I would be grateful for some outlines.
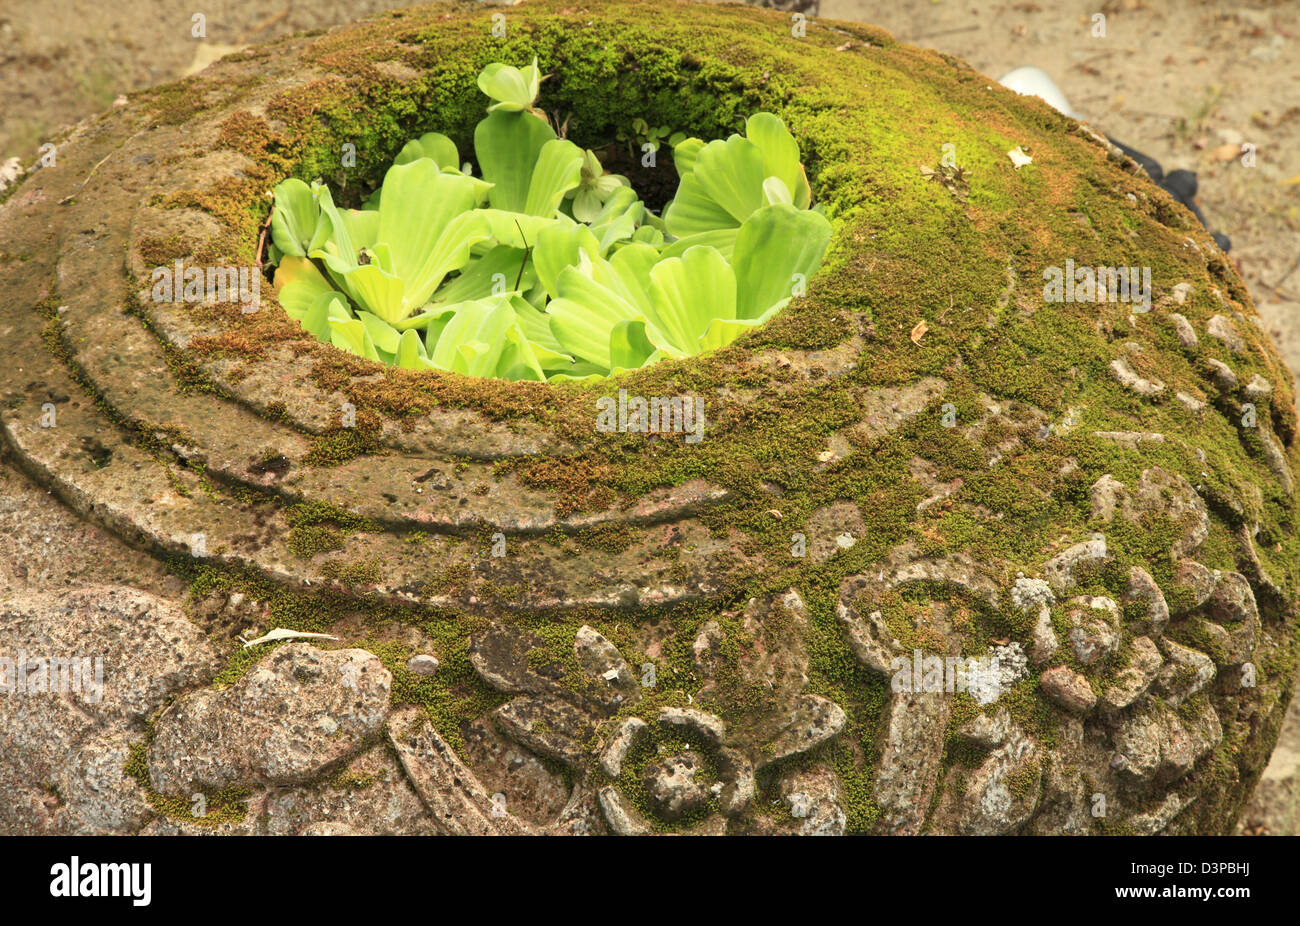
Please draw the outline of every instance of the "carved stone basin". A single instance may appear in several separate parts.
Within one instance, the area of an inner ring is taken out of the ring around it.
[[[0,829],[13,832],[538,832],[1215,833],[1228,831],[1263,768],[1291,693],[1297,568],[1295,390],[1236,271],[1193,218],[1094,131],[953,61],[860,25],[811,20],[800,37],[782,14],[715,6],[532,2],[506,9],[506,37],[494,38],[489,10],[435,5],[253,48],[84,123],[58,142],[56,166],[33,171],[0,204],[0,419],[6,456],[72,512],[160,562],[189,585],[175,600],[103,580],[92,588],[6,602],[0,650],[112,652],[105,698],[78,727],[50,705],[22,713],[0,700],[0,732],[23,746],[2,759]],[[254,267],[273,185],[288,176],[325,179],[342,201],[361,200],[406,140],[433,129],[466,143],[483,107],[471,76],[493,59],[521,63],[536,54],[548,75],[542,99],[584,147],[607,142],[634,116],[713,139],[759,109],[778,113],[799,140],[813,191],[836,225],[824,269],[772,323],[719,352],[579,386],[495,381],[382,367],[318,342],[283,313],[268,282],[259,307],[151,299],[155,267]],[[1048,300],[1041,282],[1068,260],[1081,267],[1149,267],[1151,303]],[[702,399],[703,439],[597,428],[600,399]],[[110,797],[91,800],[82,785],[101,760],[131,773]],[[123,622],[132,633],[177,626],[171,657],[141,637],[114,648],[102,641]],[[245,649],[240,643],[277,626],[336,637]],[[132,671],[155,682],[127,706],[120,678]],[[65,776],[54,805],[39,798],[45,767]]]

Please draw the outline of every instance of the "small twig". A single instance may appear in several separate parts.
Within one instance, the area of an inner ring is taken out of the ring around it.
[[[903,41],[912,42],[921,39],[966,32],[975,31],[981,27],[977,24],[973,24],[965,27],[958,27],[950,29],[910,36]]]
[[[236,45],[245,45],[250,37],[287,18],[292,9],[293,5],[291,1],[283,10],[266,18],[241,35],[236,41]]]
[[[1282,286],[1300,265],[1300,256],[1293,262],[1289,268],[1276,283],[1268,287],[1272,292],[1272,299],[1276,300],[1279,292]]]
[[[518,292],[523,273],[531,252],[531,247],[528,242],[517,219],[515,219],[514,223],[519,231],[525,246],[525,251],[514,289]]]
[[[272,222],[273,214],[273,210],[268,215],[260,230],[257,254],[257,265],[260,272],[264,265],[263,256],[265,252],[265,245],[268,231]]]
[[[112,156],[112,151],[94,165],[86,176],[77,187],[78,193],[86,185],[93,176],[99,167]],[[72,201],[77,194],[73,192],[59,201],[59,205],[64,205]]]
[[[111,155],[111,152],[95,164],[80,185],[82,187],[92,178],[98,167],[108,160]]]

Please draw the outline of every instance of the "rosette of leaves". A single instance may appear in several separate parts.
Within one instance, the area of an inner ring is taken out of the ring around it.
[[[727,139],[705,143],[696,137],[683,140],[674,147],[674,161],[680,177],[678,192],[665,210],[664,221],[667,231],[677,239],[674,254],[699,244],[710,244],[729,256],[742,224],[762,207],[784,202],[804,211],[811,206],[811,191],[801,163],[797,144],[780,117],[762,111],[747,119],[745,136],[734,134]]]
[[[480,90],[494,102],[488,108],[489,113],[500,111],[517,113],[533,109],[540,90],[543,77],[538,67],[538,59],[534,57],[532,64],[521,69],[498,62],[491,63],[482,70],[477,80]]]
[[[600,374],[640,367],[663,358],[684,358],[725,346],[747,330],[763,324],[790,301],[798,284],[818,268],[830,240],[831,226],[823,216],[782,203],[760,208],[738,230],[730,262],[718,248],[705,244],[689,246],[677,256],[667,256],[650,245],[631,244],[619,249],[609,260],[580,247],[577,261],[564,267],[554,278],[555,293],[546,308],[560,350],[597,368]]]
[[[830,222],[813,210],[794,139],[774,115],[758,113],[747,124],[746,135],[708,144],[687,138],[674,151],[682,186],[662,221],[647,209],[625,178],[604,171],[596,155],[559,136],[535,103],[543,78],[535,62],[526,68],[489,64],[477,81],[492,103],[474,133],[474,154],[481,176],[475,177],[451,138],[433,131],[407,143],[362,209],[339,208],[327,187],[290,178],[275,188],[270,253],[280,303],[314,337],[365,358],[412,369],[441,369],[469,376],[538,380],[593,377],[720,348],[781,310],[820,264],[830,237]]]
[[[572,198],[571,210],[574,218],[581,222],[590,222],[599,216],[604,205],[618,192],[624,189],[630,189],[630,182],[623,176],[604,172],[594,152],[587,150],[583,157],[580,172],[580,180],[577,188],[566,195]]]

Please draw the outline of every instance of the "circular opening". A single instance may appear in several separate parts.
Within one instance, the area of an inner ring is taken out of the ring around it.
[[[711,127],[740,118],[740,131],[703,138],[659,116],[660,93],[645,107],[577,91],[578,83],[555,81],[560,93],[540,95],[541,83],[565,71],[544,74],[536,60],[522,67],[492,61],[477,75],[478,105],[488,111],[473,122],[465,100],[448,109],[447,123],[406,141],[377,185],[373,164],[362,184],[332,186],[291,178],[276,186],[267,252],[280,302],[290,316],[319,340],[368,360],[413,370],[440,370],[477,378],[532,381],[597,380],[622,372],[711,352],[763,325],[803,292],[830,244],[831,223],[814,204],[797,140],[778,116],[756,106],[747,113],[732,99],[703,122]],[[614,172],[614,165],[625,165],[636,178]],[[357,152],[344,145],[344,163]]]

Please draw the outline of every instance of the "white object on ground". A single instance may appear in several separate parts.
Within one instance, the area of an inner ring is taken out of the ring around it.
[[[1032,163],[1032,158],[1023,151],[1020,146],[1018,146],[1006,153],[1011,160],[1015,169],[1017,169],[1028,164]]]
[[[238,639],[243,643],[245,648],[267,642],[271,642],[288,639],[296,639],[311,638],[332,640],[336,641],[341,638],[321,633],[303,632],[280,628],[276,628],[264,635],[253,640],[246,640],[241,635]]]
[[[1023,66],[1006,73],[997,81],[1003,86],[1013,90],[1022,95],[1030,95],[1038,97],[1063,114],[1080,121],[1086,121],[1083,116],[1072,109],[1062,91],[1058,88],[1046,72],[1036,67]]]

